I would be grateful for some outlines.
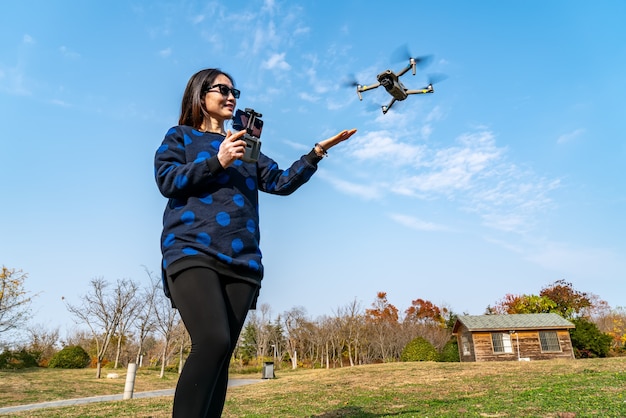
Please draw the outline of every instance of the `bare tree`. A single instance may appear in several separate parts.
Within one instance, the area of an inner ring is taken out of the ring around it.
[[[137,341],[138,347],[136,355],[136,364],[141,366],[145,342],[147,338],[156,328],[155,306],[157,298],[162,291],[160,278],[154,276],[146,267],[145,269],[150,281],[147,287],[144,288],[140,297],[141,303],[135,323],[135,328],[137,332]]]
[[[292,369],[296,369],[298,366],[298,351],[302,346],[303,339],[302,338],[302,334],[305,329],[305,324],[308,322],[306,318],[306,310],[302,307],[295,307],[284,313],[283,320],[283,324],[285,328],[287,349],[292,365]]]
[[[24,282],[28,276],[20,270],[10,269],[3,266],[0,270],[0,334],[4,333],[11,330],[17,329],[26,323],[30,317],[30,306],[33,296],[29,296],[27,291],[24,288]]]
[[[361,337],[364,331],[365,325],[365,321],[360,304],[355,299],[343,308],[338,308],[336,314],[336,320],[338,331],[340,338],[340,344],[347,354],[350,366],[354,366],[356,362],[358,362]]]
[[[161,366],[160,379],[164,376],[165,369],[175,331],[175,327],[178,321],[178,311],[172,308],[170,300],[164,296],[155,298],[155,308],[156,328],[163,337],[163,346],[161,354]]]
[[[184,364],[185,359],[185,355],[191,347],[191,341],[190,336],[187,331],[182,321],[178,321],[174,328],[172,335],[172,346],[177,346],[179,351],[178,372],[179,376],[182,372]]]
[[[258,361],[262,361],[267,356],[270,349],[270,341],[272,334],[272,329],[270,320],[271,312],[270,305],[265,303],[259,306],[257,310],[251,311],[247,321],[247,326],[252,327],[255,339],[254,344],[255,344],[256,358]],[[246,342],[250,345],[250,340]]]
[[[96,378],[101,378],[102,363],[110,343],[124,316],[127,312],[128,308],[133,302],[137,287],[135,283],[126,279],[118,280],[116,285],[112,292],[108,291],[109,283],[102,278],[91,279],[91,290],[81,298],[81,305],[76,305],[65,303],[68,310],[75,318],[75,322],[79,325],[84,324],[89,328],[96,347]]]
[[[27,331],[29,335],[28,349],[30,353],[34,353],[36,355],[38,364],[42,366],[47,366],[48,361],[50,360],[57,350],[57,346],[59,342],[59,329],[58,327],[50,331],[46,330],[43,325],[39,324],[28,327]]]

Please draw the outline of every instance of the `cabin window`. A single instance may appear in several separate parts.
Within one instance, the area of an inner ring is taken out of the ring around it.
[[[491,333],[492,342],[493,348],[493,353],[512,353],[512,347],[510,335],[509,333]]]
[[[554,352],[562,352],[556,331],[539,331],[539,337],[542,351],[545,352],[549,351]]]
[[[468,356],[471,354],[469,342],[468,337],[464,335],[461,337],[462,347],[462,351],[464,356]]]

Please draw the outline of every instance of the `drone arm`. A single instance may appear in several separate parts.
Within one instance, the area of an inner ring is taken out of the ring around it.
[[[396,101],[395,97],[394,99],[393,97],[392,99],[387,106],[382,106],[382,110],[383,114],[386,114],[388,111]]]
[[[414,90],[407,90],[405,91],[407,95],[415,94],[419,94],[434,93],[434,89],[431,84],[427,87],[422,89]]]
[[[377,88],[381,85],[380,82],[377,82],[371,85],[358,85],[357,88],[357,93],[359,97],[360,100],[362,100],[361,92],[362,93],[363,92]]]
[[[397,74],[398,77],[400,77],[406,73],[409,69],[413,68],[413,75],[415,75],[415,68],[414,64],[410,64],[404,68],[399,72]]]

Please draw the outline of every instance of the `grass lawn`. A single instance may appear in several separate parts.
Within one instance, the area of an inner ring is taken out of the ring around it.
[[[225,418],[256,417],[309,417],[314,418],[355,417],[548,417],[574,418],[589,417],[626,417],[626,358],[483,363],[393,363],[324,370],[276,370],[277,378],[230,389],[224,414]],[[0,371],[0,407],[66,398],[122,393],[124,388],[124,375],[119,379],[94,379],[94,370],[71,371],[42,369],[22,371]],[[17,417],[170,417],[172,396],[33,410],[12,414]],[[158,372],[140,370],[135,391],[170,388],[174,387],[178,375],[170,374],[158,380]],[[238,377],[255,378],[260,376],[251,375]]]

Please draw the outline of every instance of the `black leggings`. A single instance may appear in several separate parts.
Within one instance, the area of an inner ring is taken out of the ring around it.
[[[169,275],[167,279],[172,299],[179,312],[191,339],[191,350],[178,381],[173,404],[173,418],[193,418],[220,417],[223,409],[226,396],[229,363],[247,314],[255,295],[257,288],[254,284],[231,279],[220,275],[212,269],[201,267],[196,267],[185,270],[172,279]]]

